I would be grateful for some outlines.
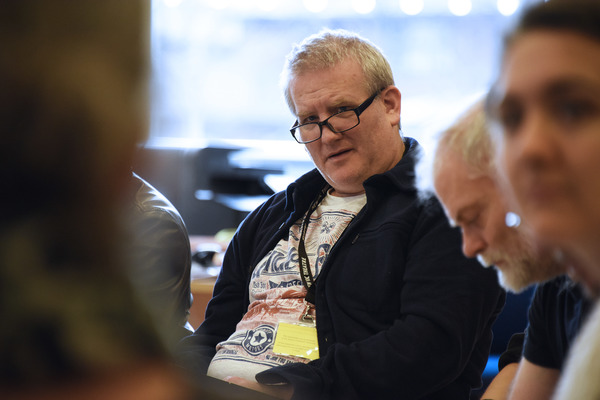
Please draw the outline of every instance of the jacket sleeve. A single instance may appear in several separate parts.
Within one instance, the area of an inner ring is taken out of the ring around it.
[[[257,381],[264,383],[289,382],[295,386],[294,399],[371,399],[400,398],[404,400],[430,398],[468,398],[470,388],[481,385],[481,375],[487,359],[491,342],[491,327],[504,302],[504,292],[499,288],[495,271],[483,269],[476,261],[464,258],[461,251],[459,231],[451,228],[442,212],[438,210],[418,220],[406,251],[406,259],[398,261],[397,268],[405,268],[401,281],[395,286],[400,291],[398,312],[386,327],[358,341],[347,343],[338,342],[327,349],[320,359],[306,364],[295,364],[274,368],[257,375]],[[395,251],[383,232],[378,241],[390,254]],[[372,288],[363,287],[356,290],[368,291],[370,296],[381,296],[383,291]],[[368,318],[356,310],[355,318]]]

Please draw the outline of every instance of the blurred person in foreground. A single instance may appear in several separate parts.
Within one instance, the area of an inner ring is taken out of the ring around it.
[[[491,342],[491,327],[504,302],[505,293],[498,287],[494,272],[483,270],[460,253],[460,234],[448,225],[438,201],[432,197],[420,202],[414,183],[414,163],[419,144],[400,132],[401,93],[394,83],[390,66],[379,49],[367,40],[351,32],[325,30],[307,38],[292,50],[284,67],[283,84],[287,101],[296,121],[290,130],[295,140],[307,149],[316,167],[252,212],[239,228],[228,247],[203,324],[183,342],[182,358],[194,371],[271,393],[283,398],[306,399],[468,399],[471,388],[479,387]]]
[[[499,361],[499,374],[490,385],[482,398],[507,398],[511,386],[514,382],[512,398],[528,399],[547,398],[554,387],[571,342],[574,338],[590,305],[579,286],[564,275],[565,267],[549,250],[538,247],[530,230],[518,222],[518,216],[509,210],[515,210],[511,197],[506,195],[505,187],[506,183],[498,172],[494,146],[487,129],[483,101],[478,101],[452,126],[443,132],[437,140],[431,163],[431,172],[434,189],[444,208],[451,224],[461,228],[464,254],[469,257],[477,257],[485,268],[494,264],[498,272],[499,281],[504,288],[517,293],[531,285],[539,282],[529,312],[529,321],[524,342],[524,357],[514,380],[517,364],[521,358],[520,351],[515,352],[509,349],[518,338],[512,338],[508,350]]]
[[[506,40],[499,77],[488,97],[487,108],[492,125],[492,133],[498,144],[500,165],[507,178],[523,218],[531,228],[537,240],[545,246],[552,246],[565,261],[571,275],[583,283],[590,297],[596,298],[600,292],[600,207],[598,200],[600,193],[600,159],[597,155],[600,151],[600,5],[597,1],[569,0],[551,0],[528,9],[520,19],[514,31]],[[572,349],[555,397],[561,399],[600,399],[600,385],[597,378],[600,371],[600,316],[595,310]]]
[[[125,276],[126,263],[123,251],[128,245],[121,233],[119,211],[128,186],[131,160],[136,144],[145,134],[146,42],[149,6],[145,1],[5,1],[0,4],[0,166],[2,221],[0,225],[0,385],[0,397],[14,399],[135,399],[168,400],[188,398],[187,385],[172,365],[169,354],[146,309]]]

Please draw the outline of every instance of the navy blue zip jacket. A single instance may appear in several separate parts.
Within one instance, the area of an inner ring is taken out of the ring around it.
[[[365,180],[367,203],[331,250],[316,282],[316,313],[320,358],[307,364],[297,363],[273,368],[256,375],[260,383],[288,382],[294,386],[294,399],[468,399],[470,390],[481,385],[481,375],[488,357],[492,336],[491,326],[504,305],[505,294],[498,285],[496,273],[462,256],[460,231],[450,226],[436,198],[420,200],[414,186],[414,167],[419,145],[414,139],[405,138],[406,151],[400,162],[391,170]],[[249,306],[249,280],[254,266],[287,234],[291,225],[302,217],[325,183],[319,172],[314,170],[299,178],[284,191],[274,195],[245,219],[229,245],[204,322],[194,334],[183,340],[180,353],[186,365],[198,373],[205,374],[218,342],[228,339]]]

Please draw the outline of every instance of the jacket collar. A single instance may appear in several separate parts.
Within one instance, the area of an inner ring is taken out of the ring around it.
[[[377,174],[367,179],[364,183],[366,191],[369,192],[371,187],[380,187],[383,185],[402,191],[417,192],[414,186],[415,172],[415,163],[420,151],[420,145],[415,139],[408,137],[404,137],[405,150],[402,158],[395,167],[381,174]],[[319,171],[315,168],[302,176],[286,188],[286,204],[285,209],[291,212],[295,210],[302,214],[309,206],[311,202],[326,183]]]
[[[414,185],[415,179],[415,165],[419,155],[421,148],[418,142],[414,139],[406,136],[404,139],[405,148],[404,153],[402,158],[395,167],[381,174],[377,174],[367,179],[364,184],[366,190],[368,191],[370,187],[376,187],[382,185],[391,186],[401,191],[417,192]]]

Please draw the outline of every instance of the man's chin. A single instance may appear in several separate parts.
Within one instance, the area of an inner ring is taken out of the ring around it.
[[[481,265],[481,266],[485,268],[488,268],[493,265],[485,259],[486,258],[479,254],[476,257],[478,261]]]
[[[501,270],[496,267],[498,276],[498,280],[501,287],[510,292],[516,294],[522,293],[524,291],[529,287],[535,284],[536,282],[525,281],[521,279],[517,279],[513,277],[513,279],[507,279],[507,276]]]

